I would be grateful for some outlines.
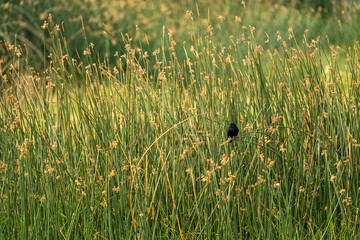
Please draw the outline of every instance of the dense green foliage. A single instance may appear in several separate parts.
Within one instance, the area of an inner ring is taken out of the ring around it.
[[[96,9],[96,1],[74,2],[76,9],[67,1],[58,0],[47,6],[41,1],[31,10],[43,14],[41,22],[27,14],[26,1],[20,6],[6,3],[1,11],[7,10],[7,21],[1,24],[0,69],[0,239],[232,239],[310,239],[359,238],[360,176],[360,69],[359,44],[354,33],[356,3],[348,12],[337,16],[307,11],[307,1],[296,1],[292,4],[281,5],[260,1],[244,3],[202,1],[198,6],[191,5],[192,1],[179,5],[178,1],[163,1],[160,8],[153,2],[110,1]],[[225,138],[229,122],[236,122],[241,132],[231,143]],[[84,10],[83,24],[66,16],[66,8],[75,15]],[[143,16],[145,23],[136,30],[139,14]],[[9,21],[19,12],[23,13],[21,21]],[[110,9],[122,16],[104,14],[105,9]],[[116,4],[130,8],[117,12]],[[107,24],[102,34],[101,23]],[[14,24],[24,25],[19,30]]]
[[[54,20],[64,31],[69,51],[76,56],[76,49],[83,51],[90,42],[94,43],[101,57],[109,57],[112,62],[111,56],[116,52],[124,48],[121,36],[127,33],[133,38],[133,45],[152,52],[160,46],[164,26],[173,30],[173,38],[180,43],[187,39],[189,34],[193,29],[188,20],[187,11],[193,11],[193,20],[206,31],[208,26],[220,31],[214,31],[213,38],[222,43],[224,35],[236,35],[242,31],[243,26],[247,27],[251,26],[257,28],[255,38],[262,41],[266,40],[266,34],[273,37],[277,31],[285,32],[292,26],[296,38],[301,38],[306,29],[311,30],[308,37],[315,39],[318,35],[322,36],[321,41],[325,41],[325,35],[329,36],[330,43],[343,46],[346,42],[350,46],[359,38],[360,30],[358,24],[360,17],[358,13],[360,8],[358,1],[348,0],[335,0],[310,1],[306,0],[276,1],[253,0],[249,2],[240,0],[215,1],[211,0],[186,1],[172,0],[157,1],[153,0],[146,1],[140,0],[107,1],[89,0],[61,0],[43,1],[24,0],[20,1],[10,1],[0,5],[0,39],[19,44],[26,44],[30,59],[33,65],[38,68],[43,66],[44,61],[51,49],[51,37],[40,28],[50,13]],[[341,31],[339,27],[338,19],[343,24]],[[87,42],[83,40],[85,33],[87,37]],[[218,18],[222,19],[221,24]],[[2,48],[0,43],[0,53]]]

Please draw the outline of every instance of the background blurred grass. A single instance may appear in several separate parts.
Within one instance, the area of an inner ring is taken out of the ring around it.
[[[343,45],[347,42],[350,46],[358,37],[360,33],[358,24],[360,4],[356,1],[342,1],[338,0],[316,1],[299,0],[287,1],[265,1],[257,0],[247,3],[239,0],[233,1],[213,1],[209,0],[191,1],[178,1],[174,0],[156,1],[125,0],[121,1],[112,1],[80,0],[70,1],[66,0],[42,1],[24,0],[16,2],[9,2],[1,5],[0,39],[6,40],[10,42],[24,43],[28,45],[29,57],[37,57],[39,62],[44,61],[44,57],[49,51],[50,37],[39,28],[47,16],[52,13],[54,21],[66,30],[64,36],[71,51],[84,50],[90,42],[94,43],[101,57],[109,57],[116,51],[122,51],[124,47],[119,40],[122,34],[128,33],[133,39],[133,44],[142,46],[143,50],[153,51],[159,46],[164,26],[172,30],[175,41],[180,42],[194,29],[194,25],[189,23],[189,18],[185,13],[192,10],[196,28],[202,28],[205,32],[208,26],[212,26],[215,40],[223,43],[224,34],[236,35],[242,33],[242,28],[251,26],[256,28],[256,40],[267,40],[266,32],[272,38],[277,31],[285,32],[292,26],[296,37],[301,37],[306,29],[311,30],[308,37],[314,39],[318,36],[322,36],[321,41],[325,41],[325,35],[329,37],[329,43]],[[342,32],[338,26],[338,19],[342,25]],[[83,35],[87,37],[87,41],[84,41]],[[222,19],[220,24],[218,18]]]

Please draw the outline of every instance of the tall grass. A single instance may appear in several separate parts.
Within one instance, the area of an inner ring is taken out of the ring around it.
[[[139,0],[107,1],[102,2],[90,0],[83,1],[79,0],[54,0],[50,2],[44,1],[23,0],[23,1],[9,1],[0,5],[0,13],[3,17],[0,23],[0,40],[6,40],[13,43],[26,44],[28,48],[30,60],[36,68],[43,67],[44,58],[51,50],[47,48],[51,43],[51,37],[43,33],[40,27],[50,13],[57,20],[59,26],[64,27],[67,44],[72,55],[76,55],[76,49],[85,49],[87,45],[83,38],[84,31],[89,42],[94,43],[101,58],[105,57],[112,61],[114,52],[124,48],[123,42],[120,41],[122,34],[128,33],[133,39],[134,46],[139,47],[146,51],[152,52],[161,45],[162,26],[165,26],[173,31],[173,37],[179,43],[188,38],[189,33],[193,30],[188,21],[187,11],[193,11],[193,18],[199,26],[211,26],[222,31],[214,31],[213,39],[222,43],[224,35],[231,35],[242,31],[242,27],[254,26],[257,30],[254,36],[259,42],[267,39],[266,34],[273,36],[278,31],[285,32],[291,26],[294,30],[294,35],[300,39],[305,29],[310,29],[309,38],[315,38],[321,34],[321,42],[328,34],[331,44],[343,46],[346,41],[351,46],[354,40],[359,38],[359,28],[357,24],[360,20],[358,14],[360,6],[357,2],[352,0],[344,1],[309,1],[303,0],[281,1],[265,1],[261,0],[245,1],[240,0],[232,1],[217,1],[209,0],[191,1],[165,0],[160,3],[152,0],[146,1]],[[343,23],[342,33],[338,27],[338,19]]]
[[[312,39],[306,30],[301,38],[296,38],[292,28],[270,35],[266,42],[257,40],[255,28],[239,23],[241,31],[228,34],[222,18],[218,18],[215,27],[196,22],[196,13],[188,12],[190,35],[179,42],[169,28],[163,27],[159,46],[153,51],[146,51],[128,35],[123,35],[121,41],[124,51],[112,52],[116,64],[111,64],[108,58],[101,58],[97,48],[85,34],[82,38],[87,48],[78,49],[76,56],[68,44],[65,30],[47,18],[43,27],[51,45],[46,46],[51,52],[45,59],[45,69],[39,72],[28,61],[26,47],[8,42],[4,45],[7,53],[6,62],[1,63],[0,150],[0,238],[11,239],[104,239],[156,239],[160,238],[185,239],[210,239],[249,238],[254,239],[359,238],[359,225],[358,216],[360,187],[359,180],[359,69],[358,42],[345,46],[333,46],[328,39]],[[229,122],[236,122],[241,130],[239,136],[230,144],[226,139],[226,130]]]

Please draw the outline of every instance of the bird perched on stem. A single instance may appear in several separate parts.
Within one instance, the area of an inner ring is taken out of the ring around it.
[[[229,140],[229,138],[232,138],[238,135],[239,131],[239,130],[235,123],[231,123],[228,128],[227,135]],[[232,142],[232,140],[229,141]]]

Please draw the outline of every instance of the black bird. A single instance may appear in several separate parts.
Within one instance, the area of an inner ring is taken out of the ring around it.
[[[227,134],[228,138],[232,138],[238,135],[239,131],[239,130],[235,123],[231,123],[228,128]],[[229,141],[232,142],[232,140]]]

